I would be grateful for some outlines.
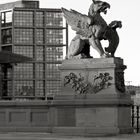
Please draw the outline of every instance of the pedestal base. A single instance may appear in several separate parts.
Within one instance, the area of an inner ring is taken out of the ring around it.
[[[68,135],[80,135],[84,136],[109,135],[115,135],[121,133],[132,133],[133,131],[132,127],[131,126],[131,105],[132,103],[129,96],[120,97],[109,95],[108,94],[106,99],[100,95],[96,95],[96,96],[89,95],[78,97],[71,96],[68,100],[63,96],[55,96],[53,104],[57,106],[56,109],[57,119],[55,128],[53,128],[53,132]]]
[[[86,128],[80,127],[57,127],[53,128],[52,132],[57,134],[71,136],[111,136],[120,134],[121,129],[119,129],[115,127],[114,128],[112,127],[98,127],[100,128],[96,127],[84,127]],[[122,132],[126,134],[126,133],[128,134],[132,133],[132,128],[128,129],[122,129]]]
[[[66,134],[67,135],[81,135],[85,136],[104,135],[112,135],[122,133],[132,133],[133,131],[131,124],[131,108],[132,102],[129,95],[126,95],[124,82],[123,71],[127,67],[123,65],[123,60],[119,58],[106,58],[102,59],[77,59],[65,60],[62,64],[61,70],[62,86],[62,93],[54,97],[53,105],[56,106],[56,117],[57,115],[56,123],[56,127],[53,128],[53,132]]]

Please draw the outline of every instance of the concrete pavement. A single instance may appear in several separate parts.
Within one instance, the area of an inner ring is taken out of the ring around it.
[[[10,133],[0,133],[0,140],[140,140],[140,134],[136,134],[124,135],[113,136],[99,137],[80,137],[76,136],[78,137],[74,136],[62,136],[54,134],[42,133],[26,133],[12,132]]]

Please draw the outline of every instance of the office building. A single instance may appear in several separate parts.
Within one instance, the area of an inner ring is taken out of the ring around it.
[[[3,98],[10,99],[14,98],[15,99],[46,99],[48,95],[52,95],[57,94],[61,91],[61,86],[59,66],[60,66],[65,54],[63,53],[67,51],[68,39],[67,33],[68,28],[66,24],[63,19],[63,15],[62,14],[61,9],[57,9],[39,8],[39,1],[35,0],[33,1],[23,0],[14,2],[0,5],[0,12],[1,16],[0,23],[1,21],[0,28],[0,33],[1,37],[0,42],[0,49],[3,51],[8,51],[25,56],[33,58],[33,61],[26,63],[17,63],[15,66],[13,63],[12,68],[7,68],[7,76],[3,77],[2,88],[2,92]]]

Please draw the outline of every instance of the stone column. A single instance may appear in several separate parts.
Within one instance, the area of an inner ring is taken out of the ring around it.
[[[123,63],[123,60],[120,58],[96,58],[94,59],[72,59],[64,60],[61,67],[62,89],[62,93],[54,97],[53,105],[57,106],[56,107],[56,126],[52,131],[65,134],[78,135],[104,135],[124,133],[128,133],[132,132],[131,123],[131,106],[132,102],[130,98],[130,95],[126,94],[125,90],[124,79],[124,71],[126,67]]]

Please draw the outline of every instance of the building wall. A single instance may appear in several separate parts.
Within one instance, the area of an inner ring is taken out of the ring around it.
[[[130,94],[133,101],[134,101],[134,105],[140,105],[140,86],[136,86],[131,85],[127,86],[126,87],[126,92]]]

